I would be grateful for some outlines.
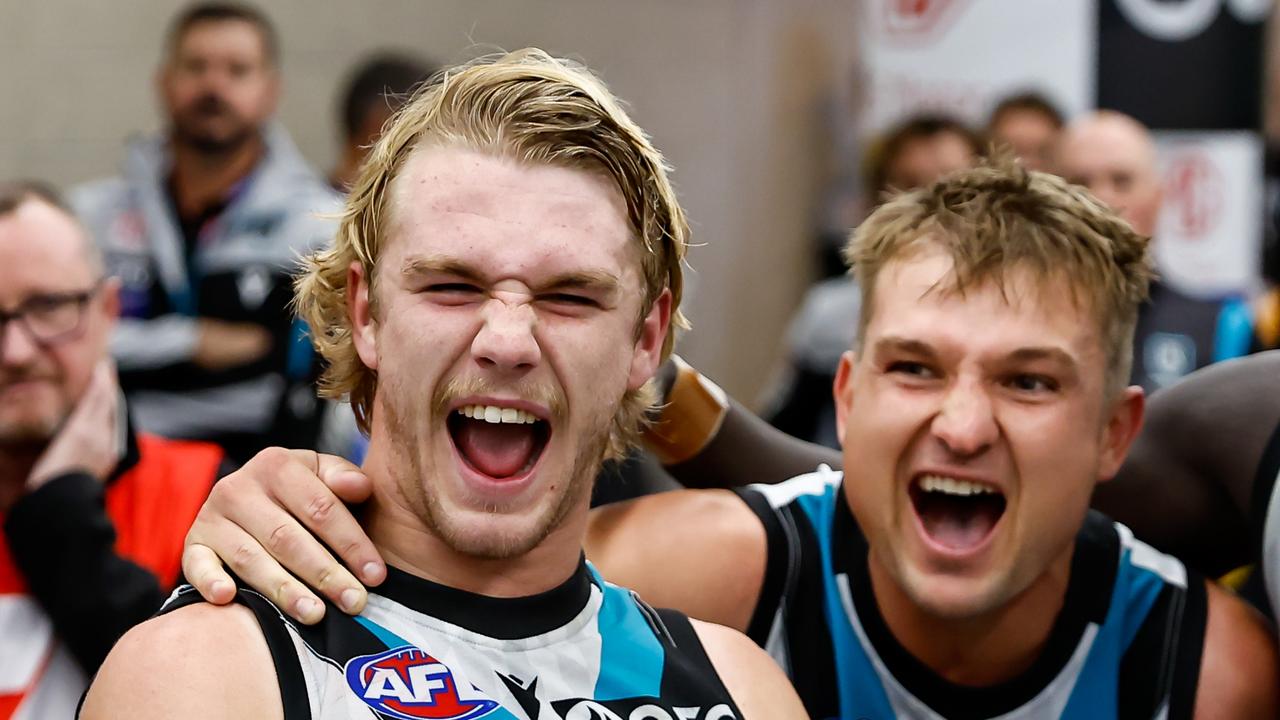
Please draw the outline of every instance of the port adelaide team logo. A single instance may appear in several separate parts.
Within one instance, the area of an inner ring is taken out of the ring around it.
[[[458,681],[448,667],[423,651],[413,646],[403,646],[375,654],[356,657],[346,662],[345,675],[349,686],[361,700],[382,715],[403,720],[471,720],[487,716],[498,708],[498,703],[485,697],[468,683]]]

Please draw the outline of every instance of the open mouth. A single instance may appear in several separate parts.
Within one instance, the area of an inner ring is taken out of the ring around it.
[[[550,424],[527,411],[515,408],[489,405],[463,405],[450,413],[446,422],[453,442],[461,458],[475,471],[496,480],[510,479],[524,475],[536,464],[550,437]]]
[[[960,551],[977,549],[990,536],[1005,511],[1006,501],[1002,491],[989,485],[937,475],[923,475],[914,479],[909,489],[910,498],[925,534],[935,543],[948,549]]]

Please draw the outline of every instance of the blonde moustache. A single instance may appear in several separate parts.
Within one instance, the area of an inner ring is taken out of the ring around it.
[[[564,416],[567,404],[563,394],[557,389],[534,381],[524,380],[513,383],[498,385],[479,377],[455,378],[451,379],[438,389],[432,402],[432,408],[436,415],[442,415],[448,412],[452,404],[459,398],[480,395],[514,397],[548,408],[551,418],[560,418]]]

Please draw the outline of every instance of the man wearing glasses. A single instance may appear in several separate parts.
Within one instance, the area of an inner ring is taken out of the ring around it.
[[[223,452],[212,444],[171,441],[133,432],[107,357],[107,342],[118,313],[118,281],[103,278],[102,258],[62,201],[49,189],[34,183],[0,183],[0,524],[0,697],[0,718],[70,718],[87,681],[120,635],[155,611],[178,578],[182,539],[222,465]]]

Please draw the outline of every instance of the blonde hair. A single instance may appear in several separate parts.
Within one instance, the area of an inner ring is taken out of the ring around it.
[[[371,284],[388,229],[393,185],[413,150],[424,145],[457,145],[528,163],[548,164],[604,173],[616,183],[625,201],[630,225],[640,246],[645,295],[636,328],[665,288],[672,292],[673,316],[661,353],[664,360],[672,351],[675,329],[688,327],[679,309],[682,292],[682,267],[689,230],[684,214],[676,199],[663,158],[600,80],[579,64],[551,57],[537,48],[486,57],[439,73],[393,116],[369,154],[348,197],[333,246],[306,259],[304,270],[295,287],[298,313],[311,327],[313,342],[328,365],[321,379],[321,394],[326,397],[349,396],[359,427],[368,433],[377,383],[377,373],[363,364],[356,353],[346,303],[348,267],[358,261]],[[637,437],[645,416],[655,399],[649,386],[627,394],[610,435],[609,456],[619,457]]]
[[[1084,301],[1100,323],[1107,362],[1106,390],[1113,395],[1129,383],[1134,332],[1139,306],[1146,298],[1154,273],[1147,239],[1081,187],[1072,185],[1057,176],[1026,170],[1004,155],[948,176],[930,186],[902,194],[883,204],[854,232],[844,252],[860,287],[863,308],[856,342],[861,344],[872,308],[878,274],[888,264],[926,246],[939,247],[949,254],[954,266],[943,291],[963,292],[965,288],[993,281],[1002,286],[1010,269],[1031,270],[1040,280],[1066,279],[1078,306]]]

